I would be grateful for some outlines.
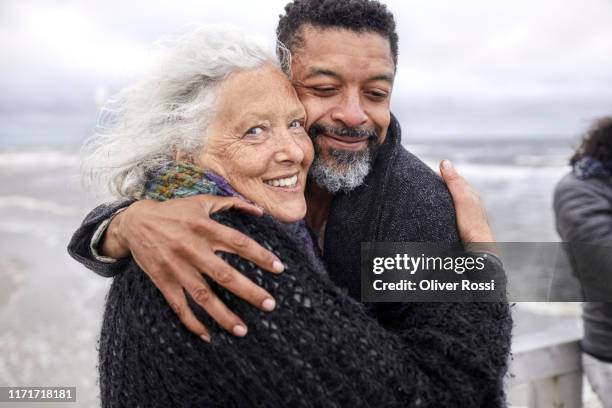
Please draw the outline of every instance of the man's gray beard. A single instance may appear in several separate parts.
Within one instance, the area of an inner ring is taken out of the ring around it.
[[[340,191],[347,192],[352,190],[362,184],[365,178],[369,173],[371,169],[372,153],[372,149],[369,145],[366,149],[359,151],[344,151],[333,149],[328,150],[329,155],[333,163],[326,161],[319,150],[309,171],[309,176],[316,182],[319,187],[323,188],[331,193],[336,193]]]

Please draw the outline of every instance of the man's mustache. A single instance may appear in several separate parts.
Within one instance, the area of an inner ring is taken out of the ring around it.
[[[348,127],[344,126],[334,127],[328,126],[318,123],[313,123],[308,131],[309,136],[313,139],[322,134],[336,135],[336,136],[357,138],[361,139],[366,138],[373,141],[377,141],[380,134],[380,129],[376,128],[371,129],[367,129],[356,127]]]

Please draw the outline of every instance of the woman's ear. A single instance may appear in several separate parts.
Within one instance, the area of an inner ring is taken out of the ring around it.
[[[181,161],[185,162],[194,163],[194,158],[192,153],[190,152],[185,151],[185,150],[174,147],[173,150],[172,157],[174,161]]]

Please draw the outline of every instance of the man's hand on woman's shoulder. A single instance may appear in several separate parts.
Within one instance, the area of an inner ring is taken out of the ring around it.
[[[280,260],[273,254],[242,233],[218,223],[209,217],[213,213],[231,208],[262,216],[262,209],[239,198],[200,195],[194,197],[158,202],[150,200],[137,201],[113,218],[106,232],[100,247],[100,252],[107,257],[120,258],[131,255],[151,279],[188,329],[207,341],[211,340],[209,332],[195,316],[188,305],[185,291],[216,321],[225,329],[238,336],[245,336],[248,329],[240,318],[230,311],[209,287],[202,275],[206,275],[236,295],[262,310],[271,311],[275,306],[275,301],[269,293],[255,284],[218,257],[214,252],[221,251],[235,254],[253,262],[264,269],[279,273],[285,269]]]

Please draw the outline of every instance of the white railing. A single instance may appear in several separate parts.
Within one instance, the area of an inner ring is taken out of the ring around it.
[[[509,388],[527,384],[527,394],[526,403],[529,408],[577,408],[582,407],[582,374],[580,340],[582,336],[582,326],[579,318],[575,321],[567,321],[538,332],[519,335],[514,338],[512,348],[513,355],[510,366]]]

